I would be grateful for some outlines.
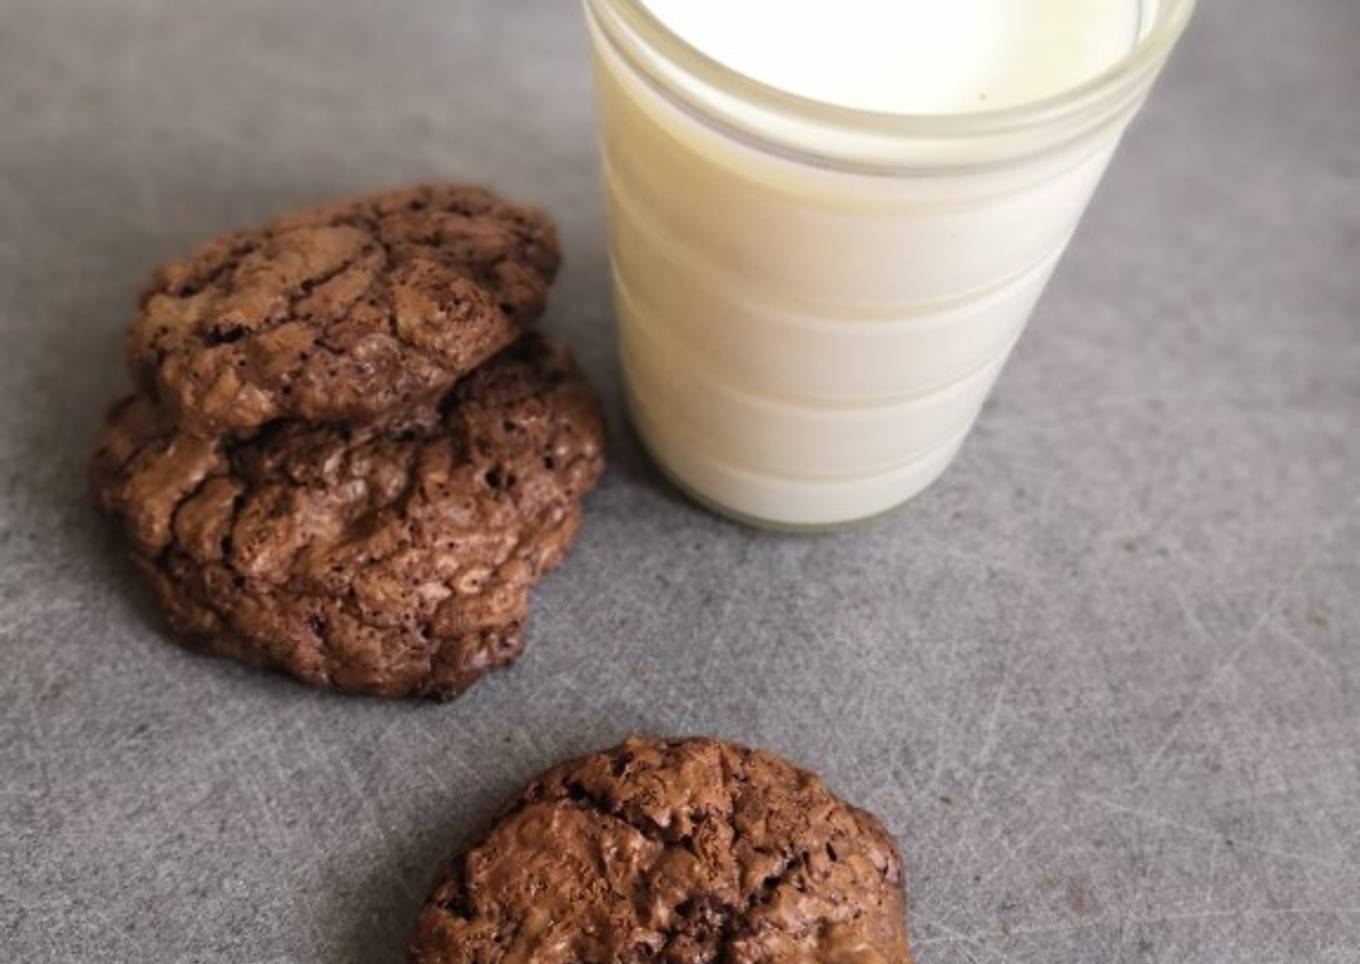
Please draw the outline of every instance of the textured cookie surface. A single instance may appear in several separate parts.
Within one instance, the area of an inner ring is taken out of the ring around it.
[[[504,202],[485,190],[447,185],[423,187],[318,207],[279,219],[259,229],[232,233],[207,242],[185,258],[159,268],[143,299],[127,340],[128,366],[143,392],[157,397],[182,430],[205,437],[248,430],[278,418],[359,422],[376,420],[441,395],[454,381],[509,344],[544,310],[547,289],[559,265],[559,250],[554,228],[541,213]]]
[[[117,405],[103,430],[92,470],[96,502],[124,522],[134,554],[174,627],[209,651],[285,670],[311,684],[390,695],[453,696],[489,669],[512,661],[520,648],[528,590],[564,553],[578,526],[580,498],[603,469],[603,428],[595,397],[566,354],[531,335],[460,381],[441,405],[381,430],[292,422],[276,423],[248,441],[206,440],[168,429],[162,413],[142,395]]]
[[[908,964],[901,866],[892,840],[875,818],[834,798],[818,778],[769,753],[707,739],[667,742],[633,739],[619,747],[558,766],[531,784],[505,808],[488,834],[454,862],[429,899],[408,954],[413,964],[673,962],[677,964],[732,964],[736,962],[822,962],[838,964]]]

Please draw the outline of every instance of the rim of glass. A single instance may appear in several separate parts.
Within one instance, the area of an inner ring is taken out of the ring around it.
[[[1049,96],[1005,107],[957,113],[921,114],[886,112],[840,105],[795,94],[759,81],[717,60],[673,31],[645,5],[644,0],[585,0],[613,43],[618,40],[600,14],[608,13],[619,20],[648,47],[699,81],[737,96],[759,108],[870,135],[914,137],[962,137],[1004,134],[1053,122],[1097,106],[1156,67],[1179,39],[1190,19],[1197,0],[1159,0],[1153,23],[1124,57],[1093,78]],[[632,65],[650,74],[642,64]]]

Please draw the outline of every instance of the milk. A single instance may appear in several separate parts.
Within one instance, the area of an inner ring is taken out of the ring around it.
[[[1138,37],[1142,10],[1140,0],[643,0],[645,6],[675,33],[711,57],[759,81],[803,97],[855,108],[904,114],[944,114],[999,108],[1036,100],[1092,78],[1131,51]]]
[[[710,506],[749,522],[791,528],[833,526],[879,514],[914,496],[939,476],[954,458],[1055,268],[1120,138],[1189,13],[1189,0],[892,0],[644,0],[586,0],[594,39],[621,358],[631,412],[643,441],[674,481]],[[1002,111],[1067,91],[1070,100],[1021,118]]]

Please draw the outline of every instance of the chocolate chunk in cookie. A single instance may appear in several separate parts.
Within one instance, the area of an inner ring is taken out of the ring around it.
[[[603,466],[603,424],[594,395],[567,355],[532,334],[458,383],[440,405],[378,429],[284,421],[246,440],[205,440],[170,427],[164,414],[145,396],[133,396],[114,409],[102,433],[92,472],[97,503],[125,523],[136,559],[174,627],[208,651],[287,671],[310,684],[388,695],[454,696],[488,670],[509,663],[520,653],[528,590],[563,556],[578,526],[580,497],[594,484]]]
[[[514,341],[544,310],[547,290],[560,262],[555,229],[542,213],[504,202],[485,190],[454,186],[428,186],[319,207],[278,219],[259,229],[224,235],[158,270],[132,325],[127,344],[129,367],[142,391],[159,399],[182,431],[202,437],[249,430],[280,418],[366,422],[439,398],[456,380]]]
[[[817,777],[769,753],[708,739],[667,742],[633,739],[616,748],[560,765],[532,783],[507,805],[490,831],[455,861],[428,901],[408,953],[412,964],[491,964],[532,961],[538,964],[672,962],[676,964],[727,964],[731,962],[825,962],[839,964],[909,964],[901,865],[892,839],[874,817],[835,798]]]

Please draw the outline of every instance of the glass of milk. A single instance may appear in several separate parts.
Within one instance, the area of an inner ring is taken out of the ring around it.
[[[1058,262],[1119,141],[1192,14],[1191,0],[585,0],[595,53],[621,355],[631,413],[642,440],[668,475],[695,498],[726,515],[771,528],[816,529],[860,521],[899,506],[937,479],[957,453]]]

